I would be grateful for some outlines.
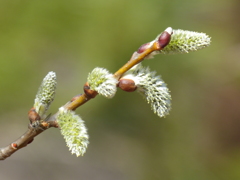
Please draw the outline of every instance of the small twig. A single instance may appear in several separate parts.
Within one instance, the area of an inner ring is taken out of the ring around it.
[[[29,125],[29,129],[20,137],[15,141],[13,142],[9,145],[0,149],[0,160],[3,160],[10,156],[15,152],[20,149],[26,146],[32,142],[35,136],[36,136],[44,131],[44,129],[40,128],[34,128]]]
[[[39,121],[40,124],[36,127],[33,127],[30,123],[28,126],[28,130],[21,136],[18,139],[7,146],[2,148],[0,148],[0,160],[3,160],[10,156],[18,150],[24,147],[25,147],[33,141],[35,137],[44,131],[51,127],[59,128],[58,127],[58,125],[56,121],[55,120],[55,116],[57,115],[52,115],[51,117],[47,118],[47,121]]]

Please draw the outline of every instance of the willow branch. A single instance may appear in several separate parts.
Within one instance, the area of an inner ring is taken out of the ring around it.
[[[43,132],[48,129],[52,127],[58,128],[58,123],[56,122],[56,118],[58,111],[55,115],[50,116],[44,120],[41,120],[40,116],[36,112],[33,107],[30,111],[29,118],[31,122],[28,127],[27,131],[15,141],[5,147],[0,148],[0,160],[3,160],[9,157],[14,153],[20,149],[25,147],[33,141],[35,137]],[[134,52],[130,60],[123,66],[119,70],[115,72],[114,77],[119,80],[123,74],[135,65],[141,62],[153,52],[158,51],[162,49],[169,43],[170,39],[170,35],[163,32],[159,37],[153,41],[149,43],[143,45],[137,50],[139,51]],[[75,110],[79,107],[95,97],[98,93],[90,89],[87,82],[84,86],[84,93],[74,97],[62,107],[66,109],[71,110]]]

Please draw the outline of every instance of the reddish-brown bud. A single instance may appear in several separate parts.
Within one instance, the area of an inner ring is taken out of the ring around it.
[[[171,39],[172,29],[173,28],[168,27],[170,28],[168,28],[159,36],[158,41],[159,45],[161,49],[168,45]]]
[[[38,113],[37,113],[35,108],[34,107],[30,109],[28,113],[28,116],[31,123],[35,122],[36,121],[41,119],[41,118]]]
[[[149,48],[150,42],[145,44],[144,44],[140,46],[137,52],[138,54],[139,52],[139,54],[143,52],[147,49]]]
[[[137,86],[136,86],[134,81],[131,79],[120,79],[118,85],[118,87],[127,92],[132,92],[136,90],[137,88]]]
[[[84,85],[84,91],[87,96],[91,98],[93,98],[99,93],[97,91],[91,90],[89,85],[87,81]]]
[[[12,143],[11,146],[13,149],[17,149],[18,147],[19,146],[15,143]]]

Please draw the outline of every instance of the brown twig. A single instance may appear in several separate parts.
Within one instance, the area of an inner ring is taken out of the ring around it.
[[[15,152],[20,149],[27,146],[29,144],[34,140],[34,137],[38,135],[50,127],[57,127],[57,125],[54,121],[50,122],[46,123],[48,122],[43,121],[43,122],[39,124],[39,126],[35,128],[30,123],[28,129],[22,136],[21,135],[18,139],[7,146],[2,148],[0,148],[0,160],[3,160],[10,156]]]

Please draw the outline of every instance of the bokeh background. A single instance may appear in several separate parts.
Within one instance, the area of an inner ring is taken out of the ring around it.
[[[212,37],[212,43],[210,47],[190,54],[170,55],[157,55],[154,59],[143,61],[145,65],[158,72],[168,85],[172,95],[172,111],[168,117],[160,119],[151,111],[150,107],[138,93],[127,93],[119,90],[114,98],[109,100],[99,96],[76,110],[85,121],[90,137],[90,143],[86,153],[83,157],[77,157],[69,152],[58,129],[52,128],[35,138],[34,142],[0,163],[0,179],[5,180],[19,179],[30,180],[40,180],[44,179],[59,180],[71,179],[96,180],[231,180],[240,180],[240,174],[240,25],[239,0],[229,0],[225,1],[213,0],[194,1],[190,0],[150,0],[146,1],[140,0],[103,0],[68,0],[37,1],[19,0],[0,0],[0,97],[1,102],[0,115],[0,146],[6,146],[25,132],[28,124],[27,112],[32,107],[35,95],[42,80],[49,71],[56,71],[58,79],[58,84],[56,98],[49,111],[55,113],[59,107],[76,95],[83,92],[82,88],[90,71],[96,67],[104,67],[113,73],[128,61],[132,54],[142,44],[150,41],[166,28],[170,26],[176,29],[180,29],[204,32]]]

